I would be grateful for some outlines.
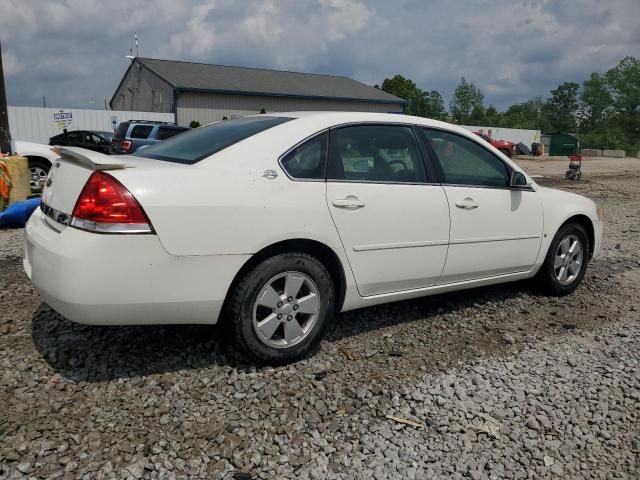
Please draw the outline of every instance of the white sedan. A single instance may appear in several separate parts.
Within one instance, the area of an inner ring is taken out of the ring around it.
[[[416,297],[535,277],[548,294],[569,295],[583,279],[588,262],[599,250],[602,237],[602,214],[594,202],[581,196],[538,186],[512,161],[478,137],[457,126],[428,119],[391,114],[328,112],[299,112],[247,117],[219,122],[187,132],[131,155],[115,157],[70,147],[61,149],[47,180],[40,209],[31,216],[26,229],[25,270],[47,303],[71,321],[90,324],[213,324],[222,320],[230,323],[239,347],[259,360],[274,363],[292,361],[305,355],[321,338],[337,312]]]

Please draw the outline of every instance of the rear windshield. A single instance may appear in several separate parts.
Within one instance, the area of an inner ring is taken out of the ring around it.
[[[123,122],[121,123],[120,123],[115,133],[115,137],[118,138],[125,138],[128,129],[129,123],[127,122]]]
[[[231,145],[270,128],[291,120],[291,118],[281,117],[255,116],[222,121],[209,125],[194,129],[138,151],[133,155],[148,158],[186,164],[193,164]]]

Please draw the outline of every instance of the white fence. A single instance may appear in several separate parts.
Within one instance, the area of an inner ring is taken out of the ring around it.
[[[529,148],[534,141],[540,143],[540,131],[538,130],[517,129],[492,127],[474,126],[470,126],[460,125],[464,128],[470,131],[475,132],[481,131],[496,140],[505,140],[516,144],[519,143],[523,143]]]
[[[62,132],[64,128],[71,130],[87,130],[114,131],[120,122],[133,119],[140,120],[150,120],[170,122],[174,121],[174,113],[138,112],[103,110],[69,109],[30,107],[16,107],[8,106],[8,112],[10,132],[13,140],[28,141],[47,144],[50,138]]]

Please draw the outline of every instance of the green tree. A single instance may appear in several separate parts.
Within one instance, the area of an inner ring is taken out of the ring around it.
[[[612,108],[613,100],[608,88],[606,80],[604,76],[594,72],[589,79],[584,81],[580,97],[580,115],[582,119],[581,126],[585,132],[591,132],[596,131],[602,128],[605,117],[605,113]]]
[[[460,82],[454,91],[453,96],[450,102],[450,113],[454,122],[460,124],[464,124],[468,123],[475,109],[476,117],[480,110],[484,110],[483,102],[484,96],[478,87],[471,82],[462,77]]]
[[[627,56],[617,66],[606,72],[605,76],[613,101],[614,111],[609,121],[605,122],[605,127],[607,142],[610,147],[624,149],[632,155],[636,154],[640,149],[640,61],[633,57]]]
[[[640,109],[640,60],[630,56],[623,59],[618,65],[607,72],[605,76],[606,80],[611,92],[616,110],[626,116],[632,116],[639,113]]]
[[[430,92],[426,92],[421,89],[411,80],[406,78],[401,75],[396,75],[390,79],[385,79],[382,84],[381,89],[386,92],[407,100],[407,104],[404,110],[407,114],[438,119],[446,119],[446,111],[444,107],[444,102],[440,93],[434,90]]]
[[[575,130],[576,126],[576,121],[575,114],[578,109],[578,97],[579,85],[574,82],[564,82],[555,89],[551,90],[551,96],[547,102],[546,109],[549,119],[554,130],[564,132],[571,132]]]
[[[442,96],[437,90],[433,90],[425,94],[425,99],[424,116],[430,118],[438,120],[447,120],[448,116],[447,112],[445,108],[444,101]]]
[[[511,105],[502,116],[502,120],[500,126],[511,128],[532,129],[546,131],[551,130],[551,126],[547,116],[547,108],[544,100],[540,97],[535,97],[525,102]]]
[[[424,93],[413,81],[398,74],[391,78],[392,79],[386,78],[382,84],[381,89],[386,92],[401,98],[408,102],[405,108],[405,113],[412,115],[416,115],[421,106],[420,104],[424,97]]]
[[[503,114],[496,109],[493,105],[489,105],[485,112],[485,122],[486,126],[499,127],[503,121]]]
[[[486,124],[486,111],[483,105],[475,105],[472,110],[470,114],[467,122],[471,125],[476,125],[480,126]]]

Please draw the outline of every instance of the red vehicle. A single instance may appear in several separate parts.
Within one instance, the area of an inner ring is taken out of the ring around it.
[[[501,140],[496,140],[490,137],[482,132],[472,132],[479,136],[499,150],[506,155],[511,158],[515,155],[515,144],[507,141]]]

